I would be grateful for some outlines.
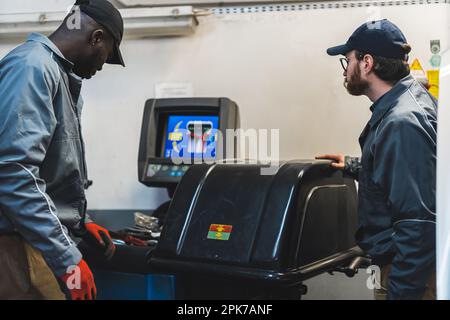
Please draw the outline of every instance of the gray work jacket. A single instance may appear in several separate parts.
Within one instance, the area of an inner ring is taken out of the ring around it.
[[[389,297],[395,299],[420,299],[434,267],[435,259],[436,174],[437,103],[427,90],[410,75],[401,80],[388,92],[371,106],[372,116],[359,138],[362,154],[361,160],[346,158],[346,171],[359,180],[358,199],[359,228],[356,235],[359,246],[372,256],[380,264],[392,263],[389,286]]]

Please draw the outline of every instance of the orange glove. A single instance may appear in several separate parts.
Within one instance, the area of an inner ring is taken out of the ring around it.
[[[108,231],[104,228],[94,223],[85,224],[87,231],[86,235],[82,238],[87,242],[92,245],[102,253],[108,260],[111,259],[115,252],[115,246]]]
[[[95,284],[93,275],[89,267],[84,260],[81,260],[77,266],[77,269],[69,273],[64,274],[60,278],[65,285],[65,289],[69,291],[72,300],[94,300],[97,294],[97,290]]]

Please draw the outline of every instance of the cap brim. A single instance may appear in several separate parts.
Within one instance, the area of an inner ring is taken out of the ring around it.
[[[121,65],[125,68],[125,64],[123,60],[121,52],[119,46],[116,42],[114,46],[114,51],[112,57],[109,59],[108,59],[106,63],[110,64],[114,64]]]
[[[352,50],[347,44],[343,44],[345,45],[341,45],[329,48],[328,50],[327,48],[327,54],[331,56],[342,55],[344,55]]]

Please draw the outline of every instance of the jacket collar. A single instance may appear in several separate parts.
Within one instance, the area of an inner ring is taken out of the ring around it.
[[[59,59],[65,67],[71,70],[73,69],[74,65],[71,61],[67,60],[65,57],[55,44],[47,37],[41,34],[37,33],[33,33],[28,36],[27,41],[32,41],[39,42],[43,44],[49,48],[53,53],[57,55]]]
[[[393,106],[399,97],[414,83],[415,79],[410,75],[408,75],[397,82],[391,90],[390,90],[376,101],[373,104],[370,108],[372,115],[370,119],[368,124],[373,128]]]

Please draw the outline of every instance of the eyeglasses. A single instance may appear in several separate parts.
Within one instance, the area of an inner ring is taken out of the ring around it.
[[[347,69],[350,61],[351,60],[345,57],[341,57],[340,60],[341,65],[345,72]],[[367,53],[362,52],[358,52],[356,56],[357,60],[359,61],[363,59],[366,54]]]
[[[344,57],[342,58],[340,58],[340,62],[342,67],[344,70],[345,71],[347,70],[349,62],[349,59]]]

